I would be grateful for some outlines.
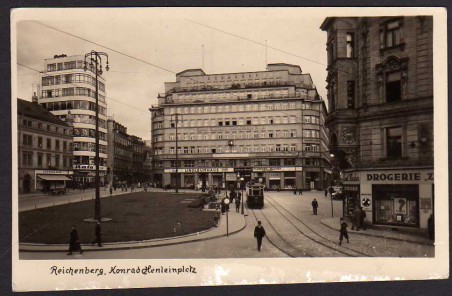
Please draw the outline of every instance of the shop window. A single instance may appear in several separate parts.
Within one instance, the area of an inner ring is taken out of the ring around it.
[[[418,185],[413,185],[403,184],[403,186],[399,185],[373,185],[372,189],[374,218],[374,224],[381,224],[407,226],[412,226],[414,227],[419,225],[419,208],[418,210],[419,192]]]
[[[400,127],[392,127],[386,129],[386,139],[387,157],[390,158],[394,158],[401,157],[402,155],[402,128]]]

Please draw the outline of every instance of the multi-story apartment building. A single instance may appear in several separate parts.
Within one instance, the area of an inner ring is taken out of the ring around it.
[[[329,111],[326,123],[330,133],[330,141],[331,151],[335,154],[336,164],[342,171],[342,178],[347,199],[345,210],[347,215],[357,205],[363,206],[369,221],[378,224],[427,228],[427,219],[433,213],[434,197],[433,153],[433,18],[428,16],[397,17],[336,17],[326,18],[320,28],[327,32],[328,72],[327,82]]]
[[[56,189],[61,189],[66,187],[66,182],[70,180],[73,174],[72,165],[72,127],[40,106],[37,102],[37,96],[33,96],[33,102],[26,101],[21,99],[17,99],[18,149],[18,159],[19,193],[28,193],[40,191],[47,192]]]
[[[110,184],[121,182],[135,183],[144,181],[143,177],[144,149],[144,142],[139,137],[127,134],[127,128],[114,120],[111,116],[107,119],[108,142],[108,152],[107,165],[110,173],[109,180]]]
[[[84,56],[75,56],[57,55],[50,59],[46,59],[44,69],[42,76],[42,91],[39,103],[46,109],[64,121],[69,112],[73,115],[74,121],[74,127],[73,142],[74,144],[73,157],[74,181],[87,185],[94,184],[95,172],[95,107],[96,109],[95,89],[96,83],[94,66],[87,65],[87,71],[84,71]],[[107,119],[107,105],[105,95],[105,79],[99,74],[99,159],[100,181],[101,185],[106,181],[107,137],[106,121]]]
[[[151,179],[152,171],[152,163],[153,165],[152,158],[152,144],[151,140],[144,140],[145,145],[143,149],[143,157],[144,161],[143,164],[144,178],[143,176],[144,181],[148,182],[152,182],[152,177]],[[152,183],[153,187],[155,184]]]
[[[202,69],[185,70],[176,75],[176,82],[165,82],[165,94],[158,96],[158,106],[150,108],[152,118],[151,122],[153,157],[153,181],[157,186],[176,185],[187,188],[200,187],[215,187],[229,188],[237,185],[238,174],[245,182],[252,179],[261,182],[271,189],[285,189],[302,188],[323,189],[329,182],[329,167],[328,136],[324,128],[326,109],[324,101],[320,98],[309,74],[304,74],[299,66],[284,64],[269,64],[266,71],[207,75]],[[179,162],[176,175],[176,151]]]

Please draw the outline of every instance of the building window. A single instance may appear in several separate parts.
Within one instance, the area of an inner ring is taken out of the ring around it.
[[[354,108],[355,104],[355,81],[347,81],[347,108]]]
[[[29,152],[23,152],[23,160],[22,162],[24,166],[31,166],[32,164],[32,158],[33,154]]]
[[[386,73],[386,83],[385,85],[386,89],[386,102],[393,102],[400,101],[401,99],[401,73],[399,72],[394,72],[390,73]]]
[[[46,147],[47,149],[51,149],[51,139],[49,138],[47,138],[47,143]]]
[[[392,127],[386,129],[386,139],[387,157],[390,158],[394,158],[401,157],[402,155],[402,128],[400,127]]]
[[[59,167],[60,161],[60,155],[56,154],[55,157],[55,166],[58,167]]]
[[[55,140],[55,148],[56,150],[60,150],[60,141],[59,140]]]
[[[385,23],[380,30],[380,46],[382,49],[395,47],[403,44],[402,20],[396,20]]]
[[[28,135],[24,134],[23,137],[23,145],[26,146],[32,146],[32,135]]]
[[[349,58],[354,58],[354,34],[352,33],[347,33],[346,36],[346,57]]]
[[[40,167],[44,166],[43,165],[43,153],[38,153],[37,156],[37,165]]]

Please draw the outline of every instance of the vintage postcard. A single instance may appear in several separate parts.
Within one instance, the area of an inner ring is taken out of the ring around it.
[[[444,279],[449,277],[447,106],[447,37],[446,9],[440,8],[27,8],[11,10],[13,190],[12,290],[21,291],[190,286]]]

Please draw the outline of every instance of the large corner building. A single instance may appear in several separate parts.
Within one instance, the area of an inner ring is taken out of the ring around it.
[[[94,67],[88,66],[87,71],[84,71],[84,56],[76,56],[56,55],[54,58],[46,59],[42,76],[42,91],[38,102],[45,108],[62,120],[66,122],[68,115],[73,117],[73,171],[74,169],[73,181],[81,185],[86,186],[93,185],[95,177],[95,118],[96,96],[95,92],[96,80]],[[106,182],[107,138],[107,105],[105,95],[105,79],[99,74],[99,143],[100,181],[102,185]]]
[[[362,206],[367,213],[367,218],[371,223],[384,225],[413,227],[426,229],[429,216],[433,213],[434,197],[433,138],[433,18],[429,16],[419,16],[401,17],[333,17],[325,19],[320,29],[327,31],[328,75],[327,80],[329,112],[326,123],[330,133],[330,142],[331,150],[335,156],[333,164],[341,170],[346,199],[345,215],[349,214],[358,205]]]
[[[328,138],[324,128],[326,113],[325,103],[319,96],[310,75],[304,74],[299,66],[286,64],[269,64],[266,71],[237,73],[207,74],[201,69],[184,70],[176,75],[176,82],[165,82],[165,93],[158,96],[158,105],[151,108],[153,163],[152,177],[154,185],[175,187],[177,182],[178,186],[187,188],[212,187],[229,188],[237,185],[237,181],[243,178],[242,183],[255,179],[270,189],[324,189],[330,182]]]

